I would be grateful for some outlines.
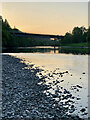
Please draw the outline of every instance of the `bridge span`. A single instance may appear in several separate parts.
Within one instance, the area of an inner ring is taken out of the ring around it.
[[[44,34],[37,34],[31,33],[17,32],[11,32],[11,34],[14,34],[18,37],[24,37],[38,39],[42,39],[55,40],[60,40],[64,38],[64,36],[60,35],[62,36],[58,35],[54,35]]]

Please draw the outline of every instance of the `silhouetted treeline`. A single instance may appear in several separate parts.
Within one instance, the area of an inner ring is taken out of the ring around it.
[[[58,45],[59,42],[58,41],[46,40],[41,39],[43,40],[35,40],[34,38],[30,38],[20,37],[15,36],[14,32],[19,31],[17,32],[22,32],[17,29],[16,28],[12,29],[9,24],[7,20],[5,18],[5,21],[2,20],[2,46],[5,47],[22,47],[37,46],[47,46],[51,45],[51,46],[55,44],[56,45]],[[12,31],[13,34],[11,34]]]
[[[64,39],[60,42],[63,44],[67,44],[76,43],[80,43],[89,42],[90,40],[90,26],[89,29],[87,29],[83,26],[81,27],[74,27],[74,30],[73,28],[72,33],[67,32],[64,37]]]
[[[44,39],[40,40],[36,40],[33,38],[29,38],[19,37],[15,36],[14,31],[22,32],[17,29],[16,28],[12,29],[9,24],[7,20],[6,21],[6,18],[4,22],[2,18],[2,46],[5,47],[22,47],[37,46],[55,46],[53,45],[61,46],[59,45],[63,44],[61,45],[66,44],[79,43],[90,42],[90,26],[89,29],[87,29],[84,27],[74,27],[73,31],[72,32],[72,33],[67,32],[65,35],[63,40],[54,40],[56,41],[50,40],[42,40]],[[12,30],[13,34],[11,34],[10,30],[11,32]]]
[[[17,39],[14,35],[11,35],[9,31],[12,31],[13,29],[12,30],[7,20],[5,18],[5,21],[2,20],[2,47],[14,47],[18,46]]]

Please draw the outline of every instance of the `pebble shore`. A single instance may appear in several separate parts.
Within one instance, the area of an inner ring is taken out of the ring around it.
[[[2,97],[2,120],[44,120],[84,120],[78,117],[80,116],[78,116],[74,114],[68,114],[68,111],[72,113],[75,109],[74,104],[73,106],[72,100],[74,97],[70,92],[65,89],[64,88],[64,93],[62,96],[58,93],[62,93],[61,90],[62,88],[56,90],[56,94],[54,94],[48,93],[48,97],[47,94],[43,92],[45,91],[47,91],[52,87],[49,85],[44,84],[45,82],[45,78],[43,75],[40,79],[36,74],[44,70],[37,68],[39,67],[33,68],[33,65],[29,65],[29,68],[30,69],[26,69],[28,66],[23,62],[19,62],[23,60],[9,55],[2,55]],[[66,104],[65,106],[62,102],[60,103],[61,98],[62,100],[67,99],[67,100]],[[58,102],[53,98],[56,98],[58,95],[59,100],[59,105]],[[41,82],[43,84],[37,84]],[[69,100],[68,99],[69,98],[71,98],[71,101]],[[86,111],[84,110],[84,108],[82,112]],[[61,82],[63,82],[62,80]],[[79,85],[78,87],[80,87]]]

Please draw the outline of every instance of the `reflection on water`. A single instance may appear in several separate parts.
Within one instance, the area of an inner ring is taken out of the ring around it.
[[[59,83],[54,86],[52,86],[53,90],[52,88],[49,92],[54,93],[57,86],[64,87],[62,88],[66,89],[71,92],[74,97],[75,95],[75,99],[73,99],[73,105],[75,105],[75,110],[74,114],[76,114],[80,116],[81,117],[87,117],[88,109],[87,110],[88,106],[88,55],[81,55],[63,54],[44,54],[34,53],[36,54],[30,53],[12,53],[9,55],[13,55],[23,59],[26,60],[26,65],[28,61],[29,62],[35,66],[39,66],[37,67],[45,69],[44,70],[42,73],[42,74],[47,76],[49,72],[51,76],[53,76],[54,77],[49,77],[49,79],[46,78],[46,84],[53,83],[53,81],[64,81]],[[67,73],[66,73],[61,77],[58,76],[61,75],[57,73],[63,72],[67,71],[69,72]],[[83,107],[84,108],[86,109],[85,114],[87,115],[82,115],[84,114],[80,111]],[[82,86],[80,87],[82,88],[78,87],[76,90],[76,86]]]
[[[56,48],[49,46],[37,46],[35,47],[22,47],[9,49],[8,47],[8,49],[4,49],[2,50],[4,54],[5,53],[53,53],[51,54],[55,53],[58,54],[59,53],[63,53],[70,54],[68,53],[77,54],[89,54],[89,52],[90,48],[62,48],[54,47]]]

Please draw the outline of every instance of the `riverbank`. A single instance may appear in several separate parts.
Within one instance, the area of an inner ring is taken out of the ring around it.
[[[71,115],[67,112],[72,113],[75,109],[75,105],[74,107],[72,99],[74,99],[74,97],[70,92],[65,89],[61,88],[61,87],[57,89],[55,94],[52,94],[47,91],[51,88],[51,85],[45,85],[45,77],[48,77],[42,75],[41,72],[44,69],[40,69],[37,67],[33,68],[34,64],[26,65],[24,61],[24,60],[7,55],[3,55],[2,57],[3,61],[2,65],[3,65],[2,71],[3,69],[2,76],[3,80],[2,81],[2,114],[3,120],[6,119],[21,119],[40,120],[45,119],[66,120],[79,120],[81,119],[77,116],[72,114]],[[68,101],[64,104],[60,101],[66,99]],[[67,72],[58,73],[60,74],[60,77],[63,77],[61,76],[69,71],[65,71]],[[40,79],[37,75],[38,72],[41,77]],[[53,98],[57,98],[58,96],[59,100],[58,102],[57,100]],[[56,85],[58,82],[57,80],[54,84]],[[46,93],[43,91],[45,91],[49,94],[47,96]],[[82,109],[82,112],[86,111],[84,110],[86,109]],[[51,77],[53,76],[48,75]],[[63,89],[63,94],[62,92]],[[69,101],[68,99],[69,97]]]
[[[26,47],[12,48],[8,48],[4,49],[6,48],[2,49],[3,54],[4,53],[45,53],[54,54],[52,53],[56,54],[54,53],[59,54],[63,54],[61,53],[70,54],[78,54],[76,55],[81,54],[85,54],[83,55],[88,54],[90,53],[90,48],[88,47],[78,47],[66,46],[62,46],[59,48],[60,47],[55,47],[55,50],[54,47],[48,46],[37,46],[35,47]]]
[[[64,43],[60,46],[64,47],[68,47],[79,48],[90,48],[90,43],[86,42],[82,43],[73,43],[69,44],[71,43],[67,44],[69,43],[64,44]]]

